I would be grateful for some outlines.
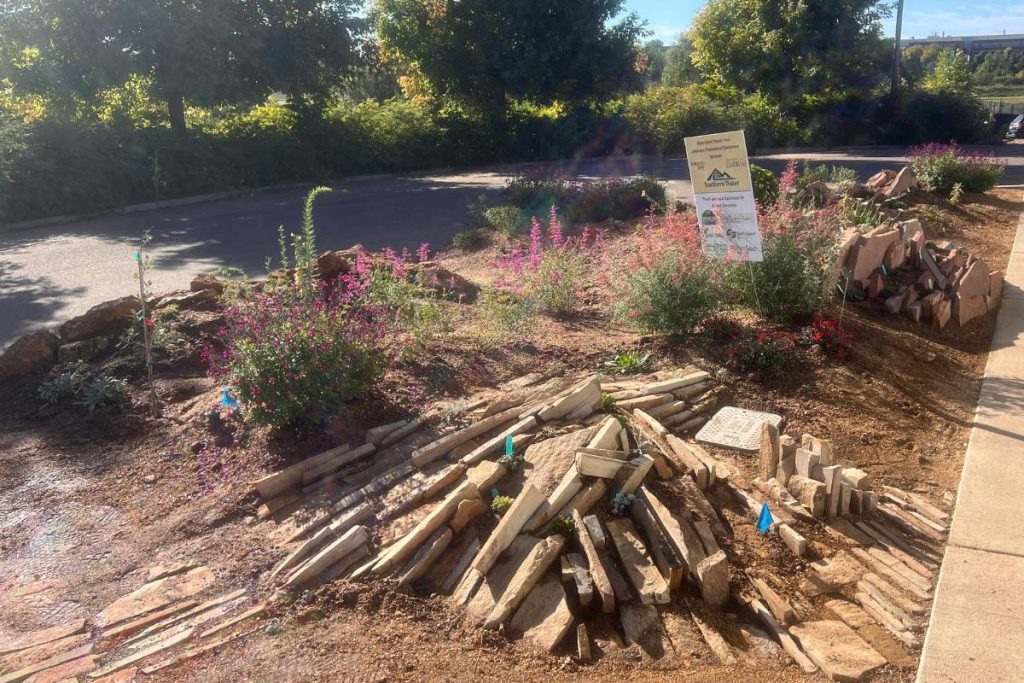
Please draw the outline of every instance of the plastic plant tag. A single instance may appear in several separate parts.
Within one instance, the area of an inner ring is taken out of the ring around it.
[[[763,503],[757,523],[757,529],[760,534],[764,534],[771,529],[774,522],[767,503]]]

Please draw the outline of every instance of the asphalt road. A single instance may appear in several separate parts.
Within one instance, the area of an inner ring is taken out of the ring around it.
[[[254,276],[263,273],[265,258],[277,254],[277,226],[298,230],[304,190],[291,190],[244,197],[0,234],[0,349],[31,329],[55,325],[97,303],[136,292],[132,254],[145,231],[152,232],[151,253],[155,262],[151,278],[155,292],[184,288],[194,274],[226,266],[241,267]],[[369,249],[415,247],[424,242],[443,247],[455,233],[467,227],[467,205],[479,196],[497,197],[510,172],[508,168],[455,174],[419,175],[339,182],[332,193],[321,196],[315,209],[320,248],[344,248],[360,242]],[[551,164],[576,177],[587,178],[651,174],[665,181],[675,196],[687,201],[691,194],[685,158],[618,157]],[[882,168],[897,168],[903,161],[901,149],[776,154],[752,159],[757,163],[779,173],[790,158],[852,167],[863,180]],[[1003,184],[1024,184],[1024,145],[987,148],[1008,159],[1009,165]]]

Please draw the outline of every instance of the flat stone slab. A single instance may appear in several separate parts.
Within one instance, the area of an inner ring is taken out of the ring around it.
[[[509,625],[513,631],[523,633],[524,637],[532,641],[547,651],[553,651],[571,629],[574,619],[568,605],[564,588],[559,580],[549,575],[544,578],[534,587],[515,613]]]
[[[207,567],[203,566],[184,573],[160,579],[146,584],[135,591],[113,602],[98,614],[95,620],[96,625],[108,627],[202,592],[214,583],[215,577]]]
[[[535,487],[546,496],[550,496],[569,468],[573,465],[576,452],[579,448],[585,447],[596,429],[593,426],[532,444],[524,452],[524,466],[523,471],[525,482]]]
[[[847,551],[841,550],[830,558],[817,561],[811,563],[811,570],[835,588],[855,583],[861,579],[868,570]]]
[[[781,431],[782,417],[774,414],[727,406],[719,410],[697,433],[696,440],[705,443],[755,453],[760,451],[762,429],[766,421]]]
[[[797,639],[809,658],[832,680],[855,683],[877,669],[886,665],[887,661],[852,629],[840,620],[822,620],[796,625],[790,628],[790,634]]]

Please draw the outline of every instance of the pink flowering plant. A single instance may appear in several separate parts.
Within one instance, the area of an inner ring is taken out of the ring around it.
[[[994,188],[1006,167],[1006,160],[997,158],[992,154],[965,150],[954,143],[946,144],[930,143],[912,148],[908,151],[911,167],[915,176],[934,192],[949,195],[957,185],[965,192],[982,193]]]
[[[762,237],[763,261],[754,263],[734,263],[726,271],[731,300],[774,320],[789,320],[819,311],[831,298],[838,278],[837,258],[843,223],[838,205],[832,205],[819,210],[805,211],[782,202],[759,212],[759,224]]]
[[[385,370],[388,361],[405,343],[403,330],[397,329],[392,315],[386,308],[360,305],[359,299],[366,285],[359,273],[350,273],[337,283],[319,286],[315,297],[297,285],[245,299],[225,311],[225,327],[221,332],[222,348],[218,351],[207,349],[212,375],[227,383],[241,404],[245,416],[256,422],[277,427],[290,426],[308,428],[324,422],[347,402],[366,393]]]
[[[558,316],[568,315],[578,310],[585,297],[584,289],[595,256],[603,243],[603,236],[586,227],[579,237],[566,237],[556,206],[551,206],[546,227],[536,217],[532,220],[528,243],[524,245],[519,242],[513,244],[510,252],[496,263],[501,272],[500,287],[515,292],[534,304],[537,309]]]
[[[312,277],[316,266],[312,205],[318,189],[307,200],[302,234],[294,239],[295,278],[279,277],[261,291],[249,291],[225,311],[225,326],[220,333],[220,344],[204,350],[211,374],[228,384],[247,419],[271,426],[309,428],[325,422],[349,401],[367,393],[384,372],[389,363],[401,357],[415,340],[410,323],[416,307],[411,301],[421,288],[409,282],[414,264],[410,254],[384,250],[382,259],[359,253],[350,271],[327,282]],[[422,245],[417,254],[422,259],[429,257],[429,247]],[[288,265],[282,238],[282,266]]]

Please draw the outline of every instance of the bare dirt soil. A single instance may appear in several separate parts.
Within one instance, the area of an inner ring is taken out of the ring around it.
[[[148,566],[188,558],[212,568],[220,588],[243,587],[266,592],[260,580],[282,556],[271,544],[275,523],[256,519],[257,500],[249,481],[418,408],[428,400],[459,397],[535,370],[593,371],[620,350],[647,349],[660,369],[693,364],[712,372],[727,389],[730,404],[782,414],[790,434],[810,433],[832,439],[840,463],[868,470],[875,484],[891,484],[939,502],[955,493],[995,318],[993,312],[963,329],[934,330],[905,318],[887,316],[875,302],[847,303],[842,319],[854,336],[854,354],[847,362],[805,353],[783,380],[771,382],[720,371],[711,341],[640,337],[590,310],[568,320],[543,319],[525,344],[486,353],[465,339],[393,371],[375,400],[356,405],[321,434],[275,436],[259,430],[212,429],[208,411],[216,407],[219,391],[198,359],[203,337],[158,364],[159,392],[167,407],[160,418],[149,417],[140,387],[136,404],[121,412],[86,415],[77,409],[40,407],[34,379],[1,389],[0,402],[0,639],[92,614],[143,583]],[[613,625],[593,633],[599,652],[595,665],[575,664],[568,638],[554,656],[467,626],[442,596],[412,596],[381,584],[340,582],[303,595],[294,604],[272,603],[271,616],[283,628],[273,636],[261,629],[251,637],[153,676],[149,680],[237,681],[242,680],[613,680],[620,679],[716,681],[806,680],[783,653],[729,613],[720,618],[724,630],[748,631],[740,668],[719,666],[688,619],[670,635],[675,655],[653,662],[634,647],[619,647]],[[997,190],[955,206],[916,194],[906,215],[920,217],[929,240],[948,239],[984,257],[995,268],[1006,264],[1022,204],[1018,190]],[[729,555],[759,562],[784,584],[795,561],[779,544],[756,537],[750,521],[716,498],[736,536]],[[495,250],[449,257],[445,265],[473,280],[485,280]],[[753,461],[718,449],[712,454],[735,465],[742,485],[755,476]],[[903,668],[887,667],[874,680],[912,680],[913,659]],[[216,328],[216,313],[189,313],[184,319],[196,329]],[[115,357],[106,361],[141,380],[137,359]],[[796,611],[813,615],[819,607],[814,601],[799,599]]]

